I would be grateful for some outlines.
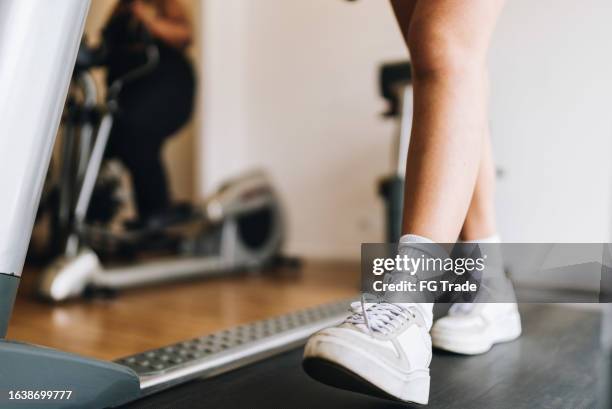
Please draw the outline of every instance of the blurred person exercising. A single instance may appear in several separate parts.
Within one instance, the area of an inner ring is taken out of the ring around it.
[[[196,80],[192,66],[185,52],[192,40],[192,28],[182,4],[177,0],[121,0],[116,6],[103,31],[103,37],[108,57],[107,85],[145,63],[147,41],[154,41],[159,50],[159,62],[152,71],[137,79],[126,83],[119,96],[119,111],[109,141],[107,156],[119,158],[131,172],[140,225],[156,217],[161,217],[168,211],[171,202],[167,178],[161,155],[165,141],[187,123],[192,113]]]

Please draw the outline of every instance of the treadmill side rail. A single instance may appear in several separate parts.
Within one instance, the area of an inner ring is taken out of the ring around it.
[[[347,317],[350,300],[323,305],[265,320],[243,325],[230,329],[121,359],[117,363],[133,368],[139,376],[143,396],[153,394],[196,378],[212,377],[293,349],[303,344],[309,336],[319,330],[337,324]]]
[[[99,409],[117,406],[137,399],[140,395],[140,383],[136,374],[128,368],[109,362],[95,360],[42,347],[7,341],[0,341],[0,407],[4,409],[24,409],[38,407],[48,409],[63,409],[78,408]]]

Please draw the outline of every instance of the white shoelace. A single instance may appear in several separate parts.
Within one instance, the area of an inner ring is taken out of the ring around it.
[[[375,332],[386,335],[398,329],[406,322],[415,322],[416,317],[411,311],[391,303],[365,303],[363,297],[360,302],[352,302],[351,307],[353,314],[347,318],[345,322],[350,323],[361,329],[367,329],[372,336]]]

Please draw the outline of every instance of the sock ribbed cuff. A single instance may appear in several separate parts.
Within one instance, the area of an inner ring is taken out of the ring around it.
[[[434,241],[422,236],[412,234],[408,234],[401,237],[399,242],[405,244],[411,243],[428,244],[432,243],[433,245]]]
[[[495,234],[481,239],[474,240],[460,241],[462,243],[477,243],[490,244],[494,244],[501,243],[501,239],[499,235]]]

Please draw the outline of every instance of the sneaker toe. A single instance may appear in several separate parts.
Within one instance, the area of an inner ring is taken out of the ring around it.
[[[304,357],[316,357],[330,359],[337,357],[338,350],[343,350],[347,353],[357,352],[361,350],[366,350],[375,353],[381,359],[391,362],[397,362],[398,357],[396,352],[390,343],[378,340],[356,329],[349,325],[341,325],[343,326],[327,328],[318,332],[311,337],[308,341],[305,348]]]
[[[481,331],[485,329],[487,324],[481,316],[448,316],[439,319],[434,324],[432,328],[432,333],[449,333],[456,334],[467,333],[465,334]]]

